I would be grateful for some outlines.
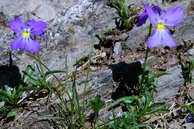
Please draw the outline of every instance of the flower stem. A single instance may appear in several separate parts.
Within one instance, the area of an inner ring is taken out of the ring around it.
[[[148,56],[150,50],[149,47],[146,47],[146,49],[144,61],[143,68],[143,72],[141,80],[141,84],[140,82],[141,85],[140,86],[142,87],[143,82],[145,78],[146,71],[146,67]],[[151,34],[152,30],[152,24],[150,24],[149,29],[148,35],[146,37],[146,41],[147,39]]]

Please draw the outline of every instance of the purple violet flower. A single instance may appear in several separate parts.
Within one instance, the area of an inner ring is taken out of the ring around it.
[[[17,36],[15,40],[11,42],[11,49],[14,50],[19,50],[17,49],[29,51],[33,53],[38,52],[40,49],[40,45],[38,41],[32,38],[32,36],[36,36],[43,37],[45,30],[47,27],[47,23],[40,21],[30,20],[26,22],[21,21],[21,19],[19,18],[15,18],[15,19],[11,21],[9,25],[12,30],[17,34]]]
[[[146,23],[147,19],[148,19],[148,15],[146,11],[146,9],[144,12],[138,15],[138,20],[136,26],[139,26],[137,27],[141,26]],[[161,8],[159,6],[156,6],[152,7],[152,8],[155,13],[159,13],[160,15],[161,11]]]
[[[187,122],[194,122],[194,114],[191,114],[186,117]]]
[[[166,11],[161,11],[161,13],[156,13],[150,6],[146,4],[144,7],[148,15],[148,17],[152,25],[153,24],[156,28],[153,34],[149,37],[147,42],[147,46],[151,48],[152,47],[165,46],[172,47],[176,46],[176,44],[170,32],[167,28],[168,26],[171,27],[176,25],[182,22],[182,21],[184,17],[184,13],[183,8],[179,7],[169,9]]]

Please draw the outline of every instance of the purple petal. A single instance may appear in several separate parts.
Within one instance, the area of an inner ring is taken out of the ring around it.
[[[157,23],[160,19],[159,13],[153,10],[149,5],[145,4],[144,7],[148,15],[148,19],[149,18],[151,23],[153,24],[157,24]]]
[[[40,36],[44,33],[46,28],[47,28],[47,23],[46,23],[42,21],[39,21],[31,20],[26,23],[30,26],[32,35]]]
[[[152,8],[154,12],[159,14],[160,16],[161,11],[162,11],[160,7],[159,6],[156,6],[152,7]]]
[[[10,21],[9,26],[15,33],[21,34],[24,28],[25,30],[26,26],[24,22],[20,20],[22,19],[18,18],[15,18],[14,20]]]
[[[38,52],[40,49],[40,43],[39,45],[38,41],[34,40],[35,39],[27,38],[18,37],[12,42],[11,43],[11,49],[14,50],[19,50],[17,49],[22,50],[24,50],[29,51],[33,53]]]
[[[11,49],[13,50],[24,49],[24,46],[26,45],[22,44],[22,37],[18,37],[13,41],[11,43]]]
[[[148,16],[145,10],[143,13],[139,14],[138,19],[138,21],[136,25],[139,27],[140,26],[144,24],[145,24],[146,20],[147,20]]]
[[[146,23],[147,17],[148,19],[148,15],[146,11],[146,9],[143,13],[139,14],[138,18],[138,22],[137,22],[136,26],[138,26],[138,27]],[[152,7],[152,8],[155,13],[156,13],[160,14],[161,12],[161,8],[159,6],[156,6]]]
[[[165,29],[167,30],[161,31],[162,35],[162,42],[163,46],[174,47],[176,46],[176,44],[172,36],[172,35],[169,30]]]
[[[174,25],[178,24],[182,22],[184,17],[184,13],[183,8],[179,7],[175,8],[172,8],[170,9],[165,12],[164,13],[162,16],[163,22],[164,20],[165,25],[170,26],[176,26]]]
[[[148,39],[147,45],[149,48],[161,46],[162,44],[161,43],[161,39],[162,41],[161,35],[159,31],[155,30],[156,31],[152,34],[154,35],[151,35]]]
[[[40,49],[40,45],[38,41],[34,39],[30,38],[29,39],[25,49],[33,53],[38,52]]]
[[[156,47],[165,46],[172,47],[176,46],[176,44],[172,36],[168,30],[166,29],[167,30],[159,31],[155,30],[155,31],[152,36],[151,35],[148,39],[147,45],[149,48]]]

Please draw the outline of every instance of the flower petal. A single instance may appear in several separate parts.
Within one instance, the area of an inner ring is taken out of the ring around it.
[[[136,26],[138,26],[138,27],[146,23],[147,17],[148,19],[148,15],[146,11],[146,9],[144,12],[138,15],[138,20]],[[156,13],[160,14],[161,12],[161,8],[159,6],[156,6],[152,7],[152,8],[155,13]]]
[[[147,46],[150,48],[155,47],[165,46],[172,47],[176,46],[176,44],[172,36],[168,30],[166,29],[162,31],[155,30],[154,34],[148,38]]]
[[[143,13],[139,14],[138,19],[136,26],[138,26],[138,27],[144,24],[145,24],[146,20],[147,20],[148,16],[145,10]]]
[[[161,43],[163,46],[174,47],[176,46],[176,44],[172,36],[172,35],[169,30],[165,29],[167,30],[165,30],[161,32],[162,34],[162,41],[161,42],[163,43]]]
[[[13,19],[15,20],[10,21],[9,26],[15,33],[21,34],[24,28],[26,28],[26,26],[24,22],[22,21],[21,20],[21,19],[17,17],[18,18]]]
[[[13,41],[11,43],[11,49],[13,50],[24,49],[25,44],[22,44],[22,37],[18,37]]]
[[[11,49],[14,50],[19,50],[17,49],[22,50],[24,50],[32,52],[32,53],[37,52],[40,50],[40,43],[39,45],[38,41],[34,40],[35,39],[27,38],[17,37],[11,44]]]
[[[153,24],[157,24],[157,23],[160,19],[159,13],[153,10],[149,5],[145,4],[144,7],[147,13],[151,23]]]
[[[162,39],[161,34],[159,31],[155,30],[153,34],[149,37],[147,43],[147,47],[151,48],[154,47],[158,47],[162,45],[161,42]]]
[[[31,20],[27,22],[27,23],[31,29],[31,31],[32,35],[41,36],[44,32],[47,27],[47,23],[46,23],[42,21],[39,21]]]
[[[161,11],[162,11],[160,7],[158,6],[153,6],[152,8],[154,12],[159,14],[160,16]]]
[[[29,51],[33,53],[38,52],[40,49],[40,45],[38,41],[34,39],[30,38],[28,38],[26,48],[25,46],[25,50]]]
[[[184,16],[184,12],[183,8],[179,7],[175,8],[172,8],[168,10],[162,14],[162,18],[165,24],[165,25],[170,26],[175,26],[177,24],[181,23],[183,20]]]

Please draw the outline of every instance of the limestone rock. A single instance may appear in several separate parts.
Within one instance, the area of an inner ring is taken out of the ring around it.
[[[167,71],[171,73],[170,75],[165,75],[161,77],[156,80],[157,82],[157,88],[158,92],[156,96],[157,96],[158,99],[162,99],[174,97],[177,94],[180,87],[181,86],[183,86],[184,82],[184,80],[182,76],[182,71],[180,66],[176,66],[171,68]]]
[[[54,9],[55,8],[50,5],[46,3],[44,4],[42,4],[35,12],[36,16],[45,21],[49,21],[55,18],[57,14],[56,10]]]

